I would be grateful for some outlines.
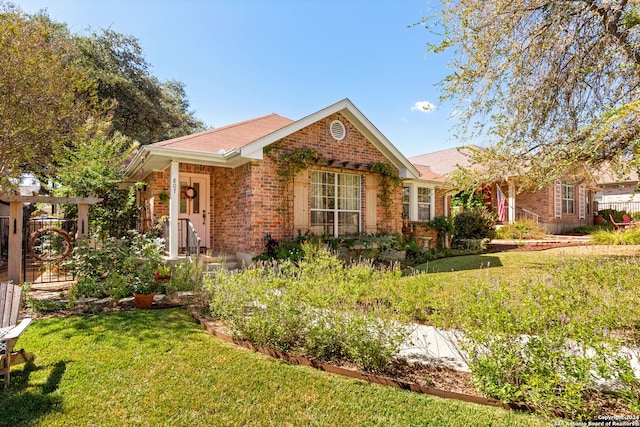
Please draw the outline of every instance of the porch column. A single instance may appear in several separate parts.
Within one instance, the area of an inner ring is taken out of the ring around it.
[[[10,201],[9,243],[8,252],[8,280],[12,281],[15,284],[21,284],[23,281],[23,202]]]
[[[89,204],[78,204],[78,211],[76,239],[88,236],[88,214]]]
[[[508,187],[508,222],[511,223],[515,223],[515,197],[516,193],[515,186],[513,183],[509,182]]]
[[[179,168],[179,162],[173,160],[170,165],[170,190],[169,213],[169,259],[174,260],[178,258],[178,242],[179,238],[178,233],[178,223],[180,199]]]

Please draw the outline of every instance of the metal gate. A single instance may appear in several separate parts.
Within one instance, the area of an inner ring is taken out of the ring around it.
[[[62,219],[46,215],[37,217],[31,217],[24,223],[23,254],[24,281],[35,284],[40,283],[69,282],[74,280],[65,263],[70,259],[74,244],[77,227],[77,220]]]

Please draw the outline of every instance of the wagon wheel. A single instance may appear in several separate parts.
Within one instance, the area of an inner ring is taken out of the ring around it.
[[[67,258],[70,254],[73,248],[73,238],[69,233],[56,227],[47,227],[37,230],[29,235],[28,244],[28,251],[31,257],[42,262],[50,262],[54,263],[59,262]],[[57,233],[63,238],[64,246],[64,250],[61,252],[56,252],[57,256],[46,256],[37,252],[36,249],[36,241],[42,236],[50,233]]]

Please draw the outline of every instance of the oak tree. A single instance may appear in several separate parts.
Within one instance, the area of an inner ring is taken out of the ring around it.
[[[0,85],[0,188],[10,188],[25,171],[41,176],[51,172],[66,147],[72,146],[88,132],[90,133],[92,120],[102,115],[104,111],[96,96],[94,83],[87,75],[86,71],[70,53],[73,49],[68,40],[56,34],[57,28],[41,17],[31,17],[16,9],[0,4]]]
[[[423,19],[423,24],[440,37],[427,45],[430,52],[450,52],[452,73],[442,82],[443,98],[454,101],[459,119],[458,129],[461,135],[475,140],[485,138],[491,143],[487,149],[476,152],[475,160],[489,166],[473,171],[476,182],[517,174],[528,177],[528,185],[538,185],[568,170],[594,169],[608,163],[621,175],[640,165],[640,1],[632,0],[441,0],[441,8],[437,14]]]

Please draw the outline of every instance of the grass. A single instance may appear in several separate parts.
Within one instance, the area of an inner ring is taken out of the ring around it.
[[[18,344],[35,353],[35,364],[14,368],[11,389],[3,392],[0,401],[0,426],[120,426],[124,425],[157,426],[228,426],[249,425],[272,426],[458,426],[481,425],[503,426],[522,425],[540,426],[552,424],[549,420],[538,416],[427,396],[335,376],[309,368],[291,365],[223,342],[207,334],[181,309],[120,312],[80,317],[39,319],[34,321]]]

